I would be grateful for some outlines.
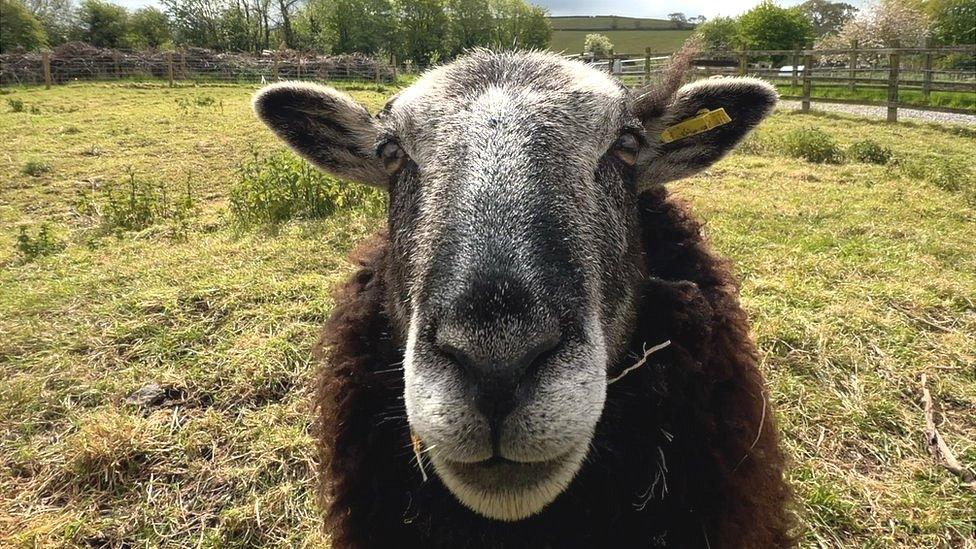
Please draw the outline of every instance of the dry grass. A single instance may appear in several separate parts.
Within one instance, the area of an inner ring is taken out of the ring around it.
[[[312,546],[326,543],[317,532],[308,402],[312,342],[332,306],[328,290],[350,271],[343,257],[351,245],[383,224],[376,214],[347,209],[325,219],[287,223],[274,232],[238,229],[229,218],[227,200],[239,164],[251,155],[280,148],[247,110],[250,88],[234,86],[169,89],[152,85],[81,85],[50,89],[15,89],[7,96],[39,109],[0,114],[0,297],[0,546]],[[937,169],[940,162],[968,165],[976,140],[972,132],[906,124],[891,126],[835,117],[776,115],[745,149],[699,177],[674,186],[694,204],[717,248],[735,260],[793,467],[790,475],[803,504],[806,547],[964,547],[973,543],[976,497],[927,455],[918,379],[925,372],[944,420],[938,429],[962,463],[976,465],[976,302],[976,210],[966,197],[974,182],[970,171]],[[140,177],[180,187],[189,178],[200,203],[179,239],[164,220],[141,231],[106,234],[77,209],[77,194],[124,180],[129,167]],[[817,125],[844,147],[870,136],[897,157],[887,166],[852,163],[815,165],[780,155],[775,143],[793,129]],[[46,221],[67,249],[27,262],[15,250],[19,226],[37,227]],[[166,398],[148,407],[125,403],[127,395],[151,382],[166,388]],[[355,90],[354,95],[376,109],[387,93]],[[20,173],[29,160],[43,161],[51,169],[32,177]]]

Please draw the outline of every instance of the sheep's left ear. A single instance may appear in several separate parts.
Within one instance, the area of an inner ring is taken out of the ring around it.
[[[296,152],[317,166],[338,176],[379,187],[386,187],[389,176],[374,152],[379,130],[376,122],[365,109],[346,94],[329,87],[299,82],[285,82],[268,86],[258,91],[253,98],[253,108],[259,118]]]
[[[638,160],[641,187],[645,188],[692,175],[710,166],[729,152],[774,109],[779,95],[771,85],[761,80],[750,78],[723,78],[701,80],[681,87],[667,105],[641,105],[640,99],[635,103],[644,112],[636,112],[644,127],[648,145],[640,154]],[[699,117],[709,117],[706,122]]]

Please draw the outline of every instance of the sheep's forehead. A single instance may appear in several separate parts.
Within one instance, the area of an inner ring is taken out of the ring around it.
[[[411,154],[422,157],[452,150],[460,143],[490,134],[497,137],[506,133],[565,149],[598,150],[610,144],[627,118],[628,93],[619,83],[604,73],[582,64],[550,54],[499,54],[479,52],[462,60],[429,72],[393,99],[383,120],[388,132],[398,136]]]

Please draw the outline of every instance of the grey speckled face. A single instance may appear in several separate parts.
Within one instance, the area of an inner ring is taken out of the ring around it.
[[[618,360],[627,342],[640,275],[637,199],[641,189],[694,173],[720,158],[770,111],[777,97],[768,85],[748,78],[695,83],[666,93],[631,94],[604,73],[551,54],[477,52],[427,74],[393,98],[375,118],[340,92],[319,86],[284,83],[265,88],[255,98],[255,111],[291,148],[332,173],[390,189],[391,266],[387,276],[395,328],[406,341],[404,364],[405,400],[410,427],[423,442],[439,477],[461,502],[482,515],[499,520],[517,520],[539,512],[569,486],[585,458],[606,398],[608,366]],[[706,108],[725,107],[734,121],[714,131],[665,144],[659,138],[661,130]]]
[[[390,231],[395,263],[405,266],[392,281],[408,333],[405,366],[406,407],[412,429],[424,442],[438,475],[463,503],[489,517],[511,521],[537,512],[569,485],[585,455],[605,398],[609,340],[617,347],[618,321],[628,318],[631,292],[626,281],[636,279],[637,267],[628,258],[635,228],[632,216],[636,196],[631,167],[611,151],[621,135],[639,133],[639,124],[627,114],[626,91],[605,75],[574,63],[554,63],[552,58],[473,57],[432,72],[394,99],[380,119],[380,140],[398,143],[409,159],[391,181]]]

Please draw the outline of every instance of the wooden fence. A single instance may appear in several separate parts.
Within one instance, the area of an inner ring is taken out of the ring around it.
[[[897,121],[899,107],[903,108],[976,115],[976,45],[954,47],[860,48],[822,50],[806,49],[746,51],[702,51],[695,57],[692,78],[705,78],[716,75],[746,75],[764,78],[781,87],[781,98],[800,101],[802,110],[809,111],[811,102],[838,103],[886,107],[888,121]],[[663,71],[671,52],[654,52],[648,48],[642,55],[620,54],[598,58],[583,58],[592,64],[613,74],[627,84],[633,86],[652,84]],[[936,105],[931,94],[947,92],[963,99],[964,107]],[[939,68],[951,59],[962,60],[965,69]],[[857,91],[874,90],[881,98],[857,97]],[[919,97],[920,101],[909,102],[900,97],[901,92],[911,92]]]

